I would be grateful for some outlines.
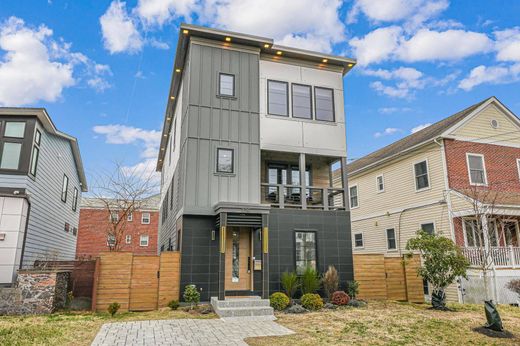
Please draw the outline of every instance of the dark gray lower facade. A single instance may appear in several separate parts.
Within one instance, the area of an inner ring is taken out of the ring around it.
[[[233,226],[226,225],[227,216],[222,213],[218,216],[182,215],[181,246],[181,270],[180,283],[182,292],[187,284],[195,284],[200,291],[202,301],[209,301],[212,296],[222,299],[227,296],[240,295],[257,295],[265,298],[274,292],[282,290],[280,279],[282,272],[296,270],[296,232],[311,232],[315,234],[316,268],[322,275],[331,264],[337,269],[340,279],[340,288],[345,290],[347,281],[353,280],[352,246],[350,233],[350,213],[345,211],[330,211],[270,209],[269,213],[262,216],[262,226],[249,226],[251,239],[250,262],[251,284],[247,290],[231,290],[226,288],[229,272],[226,277],[226,235],[226,227],[230,230]],[[241,229],[248,226],[242,224]],[[267,239],[267,246],[263,243]]]

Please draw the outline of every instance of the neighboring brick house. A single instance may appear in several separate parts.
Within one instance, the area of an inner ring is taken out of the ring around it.
[[[348,165],[355,277],[361,284],[361,295],[398,296],[406,297],[408,279],[385,267],[387,259],[402,257],[407,252],[405,248],[407,242],[420,229],[449,237],[459,245],[471,264],[468,280],[460,280],[448,290],[448,299],[463,302],[480,302],[485,296],[482,278],[478,269],[484,254],[491,253],[488,291],[493,299],[501,303],[515,303],[517,298],[503,286],[512,278],[520,276],[520,120],[495,97],[491,97],[364,157]],[[370,273],[364,269],[367,261],[371,261]],[[424,282],[424,293],[428,296],[428,284]]]
[[[138,254],[157,255],[159,210],[159,195],[155,195],[143,201],[140,209],[129,215],[127,219],[125,232],[122,237],[121,246],[118,251],[128,251]],[[88,258],[95,257],[101,252],[110,250],[109,245],[110,240],[107,234],[107,228],[109,225],[111,216],[107,210],[103,208],[103,204],[98,199],[92,198],[83,198],[81,205],[78,236],[76,254],[77,258]]]

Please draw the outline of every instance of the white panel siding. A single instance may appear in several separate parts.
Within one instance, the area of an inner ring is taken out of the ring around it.
[[[21,256],[25,231],[28,207],[28,203],[25,198],[17,197],[0,197],[0,234],[6,236],[4,240],[0,241],[0,284],[8,284],[13,281],[16,271],[19,267]]]

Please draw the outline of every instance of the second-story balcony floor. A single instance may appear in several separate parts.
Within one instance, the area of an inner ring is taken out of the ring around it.
[[[261,158],[261,202],[277,208],[312,209],[321,210],[345,210],[344,165],[341,158],[303,154],[268,151],[262,151]]]

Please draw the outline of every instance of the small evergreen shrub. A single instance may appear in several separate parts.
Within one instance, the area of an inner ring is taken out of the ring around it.
[[[350,299],[350,297],[343,291],[337,291],[333,293],[331,298],[331,302],[336,305],[346,305],[349,303]]]
[[[279,311],[283,310],[288,306],[290,302],[289,297],[285,294],[281,292],[274,292],[270,297],[270,304],[275,310]]]
[[[120,307],[120,304],[116,302],[113,302],[108,306],[107,310],[110,314],[112,317],[116,314]]]
[[[301,288],[303,294],[314,293],[320,288],[320,279],[317,271],[311,267],[307,267],[302,275],[300,280]]]
[[[166,305],[172,310],[177,310],[179,307],[179,302],[176,300],[172,300]]]
[[[300,285],[297,274],[294,272],[284,272],[281,276],[281,284],[283,288],[286,295],[291,299],[293,298],[296,292]]]
[[[355,280],[351,281],[348,281],[347,284],[347,291],[346,293],[354,300],[359,292],[359,283]]]
[[[286,309],[285,312],[288,313],[295,314],[299,314],[309,312],[309,311],[300,305],[298,304],[293,304],[293,305]]]
[[[303,307],[309,310],[320,310],[323,306],[324,304],[322,298],[317,294],[311,293],[307,293],[302,296],[301,301]]]
[[[328,269],[323,276],[322,280],[323,286],[324,289],[328,299],[330,300],[333,293],[338,290],[339,284],[339,278],[338,273],[334,266],[329,266]]]
[[[185,288],[183,295],[185,302],[190,303],[190,310],[193,309],[193,306],[197,306],[200,301],[200,294],[197,289],[195,285],[187,285]]]

